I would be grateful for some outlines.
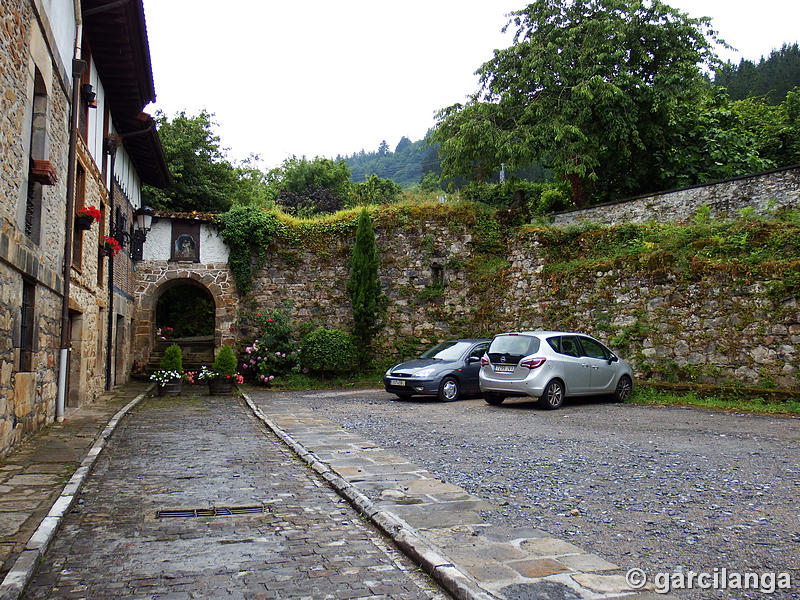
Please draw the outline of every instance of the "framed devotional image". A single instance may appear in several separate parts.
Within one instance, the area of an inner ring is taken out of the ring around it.
[[[172,226],[171,260],[181,262],[199,262],[200,252],[200,223],[183,223],[173,221]]]

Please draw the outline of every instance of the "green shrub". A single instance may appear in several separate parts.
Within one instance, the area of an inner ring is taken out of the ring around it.
[[[535,213],[541,215],[552,213],[572,208],[572,203],[570,198],[565,192],[560,189],[554,188],[550,188],[542,191],[538,202],[536,206]]]
[[[232,349],[229,345],[222,345],[213,363],[212,370],[220,375],[231,376],[236,373],[237,361]]]
[[[165,350],[160,362],[160,369],[165,370],[181,372],[183,371],[182,360],[182,353],[181,349],[177,344],[173,343]]]
[[[353,339],[348,333],[338,329],[328,329],[319,327],[304,338],[302,345],[301,362],[310,372],[328,375],[348,372],[356,369],[358,361],[357,350]]]

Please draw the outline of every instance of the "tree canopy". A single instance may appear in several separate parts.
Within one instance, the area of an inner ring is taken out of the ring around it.
[[[585,206],[591,194],[601,200],[612,186],[617,191],[635,193],[663,178],[656,155],[671,145],[707,86],[699,65],[716,63],[713,48],[716,38],[707,18],[693,18],[657,0],[537,0],[513,15],[507,27],[516,28],[512,46],[498,52],[478,69],[481,86],[466,105],[458,104],[441,110],[432,139],[441,144],[443,174],[449,177],[463,175],[477,180],[497,171],[503,162],[510,170],[536,162],[552,167],[557,178],[569,181],[576,206]]]
[[[161,110],[156,115],[157,125],[171,179],[170,187],[162,190],[148,186],[143,187],[143,200],[155,208],[172,211],[224,211],[230,208],[237,185],[237,172],[226,158],[218,136],[213,133],[212,114],[202,110],[196,117],[188,116],[182,111],[170,121]]]
[[[270,189],[267,175],[257,167],[258,157],[253,155],[238,165],[231,164],[220,144],[220,138],[214,131],[213,114],[203,109],[196,116],[189,116],[182,110],[171,120],[160,110],[155,116],[166,162],[171,176],[171,184],[166,190],[143,185],[143,199],[146,204],[161,210],[181,212],[197,211],[202,212],[224,212],[234,204],[265,206],[274,202],[275,192]]]

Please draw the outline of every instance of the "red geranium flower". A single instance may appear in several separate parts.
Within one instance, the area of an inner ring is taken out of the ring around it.
[[[91,217],[94,221],[99,221],[101,217],[100,211],[94,206],[84,206],[77,210],[77,215]]]
[[[115,256],[121,251],[121,247],[118,241],[114,238],[110,236],[103,236],[103,242],[104,248],[111,250],[111,256]]]

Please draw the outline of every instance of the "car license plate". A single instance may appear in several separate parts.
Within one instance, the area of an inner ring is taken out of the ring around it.
[[[515,366],[511,365],[497,365],[495,366],[494,367],[494,371],[500,373],[509,373],[514,372],[515,368]]]
[[[390,379],[389,383],[393,386],[405,386],[406,382],[404,380]]]

